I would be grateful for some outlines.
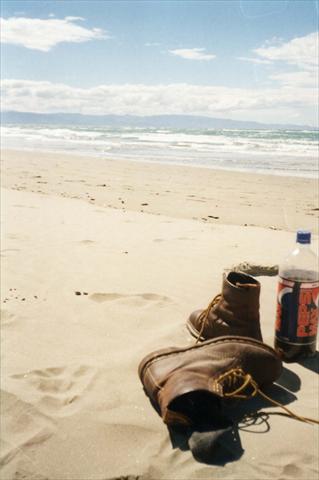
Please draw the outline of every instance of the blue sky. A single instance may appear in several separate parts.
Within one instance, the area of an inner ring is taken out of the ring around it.
[[[141,2],[101,1],[2,1],[2,76],[5,94],[4,103],[6,109],[40,111],[78,111],[84,113],[105,113],[144,114],[171,113],[198,114],[227,118],[316,124],[317,114],[315,105],[318,74],[316,62],[319,7],[315,0],[239,1],[147,1]]]

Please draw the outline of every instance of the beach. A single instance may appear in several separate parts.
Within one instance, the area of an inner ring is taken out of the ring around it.
[[[243,453],[239,460],[221,465],[198,463],[189,451],[172,444],[168,430],[147,399],[137,374],[138,364],[145,355],[159,348],[194,344],[184,324],[194,309],[206,306],[221,289],[223,271],[245,262],[260,267],[274,267],[294,248],[296,229],[304,227],[313,231],[313,248],[318,250],[318,181],[312,178],[230,171],[179,165],[168,165],[53,152],[6,150],[1,155],[2,230],[1,251],[2,268],[1,311],[1,393],[2,425],[1,480],[192,480],[211,479],[248,480],[285,479],[315,480],[318,476],[318,427],[278,415],[268,415],[268,426],[260,423],[239,431]],[[276,399],[301,415],[318,418],[318,378],[315,359],[286,365],[275,389]],[[260,315],[264,342],[273,346],[277,277],[263,274],[256,277],[261,283]],[[264,404],[263,412],[280,412],[279,408]]]

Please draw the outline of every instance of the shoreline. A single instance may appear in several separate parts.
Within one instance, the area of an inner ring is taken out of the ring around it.
[[[139,159],[132,157],[129,158],[112,156],[110,158],[100,153],[95,154],[91,151],[79,152],[71,152],[67,150],[41,149],[34,148],[16,148],[6,147],[1,149],[1,151],[16,152],[24,152],[48,154],[62,155],[76,157],[86,157],[109,161],[149,164],[153,165],[155,164],[167,166],[193,168],[199,168],[207,170],[231,172],[249,174],[264,175],[272,177],[274,176],[319,180],[319,169],[313,174],[300,174],[296,171],[293,173],[286,174],[286,171],[281,169],[271,171],[266,169],[255,170],[253,169],[223,167],[219,167],[215,165],[211,166],[203,163],[184,163],[176,161],[155,160]],[[239,156],[246,157],[242,152],[238,153],[228,153],[229,158]],[[254,155],[266,156],[264,153],[254,152]],[[249,153],[248,156],[253,154]]]

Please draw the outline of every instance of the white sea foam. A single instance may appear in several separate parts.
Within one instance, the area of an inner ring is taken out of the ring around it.
[[[318,131],[262,130],[200,130],[140,128],[126,128],[49,125],[6,125],[1,128],[2,146],[6,148],[27,149],[37,149],[85,154],[117,159],[126,159],[176,164],[183,164],[235,170],[265,172],[274,174],[316,177],[318,168]]]

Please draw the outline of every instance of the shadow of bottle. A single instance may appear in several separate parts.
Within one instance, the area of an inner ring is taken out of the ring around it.
[[[318,374],[319,372],[319,352],[317,351],[316,351],[314,356],[300,360],[298,363],[302,366]]]

